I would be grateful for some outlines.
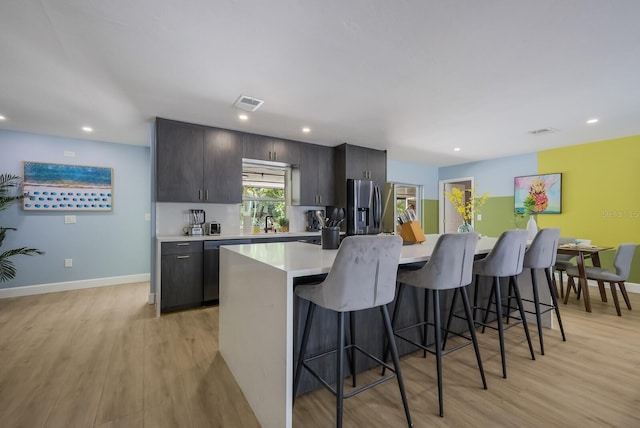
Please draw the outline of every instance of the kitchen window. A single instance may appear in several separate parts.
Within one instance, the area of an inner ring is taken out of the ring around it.
[[[244,162],[243,167],[242,203],[240,212],[241,224],[244,233],[255,233],[264,232],[266,227],[269,231],[280,227],[286,217],[286,208],[290,199],[288,195],[290,176],[290,169],[285,166],[276,166],[268,164]]]

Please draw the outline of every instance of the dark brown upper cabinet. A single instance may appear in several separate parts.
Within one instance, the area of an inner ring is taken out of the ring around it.
[[[241,134],[233,131],[157,118],[156,123],[156,185],[158,202],[199,202],[222,203],[240,203],[242,195],[242,141]]]
[[[294,205],[326,206],[334,204],[335,175],[334,168],[334,148],[312,144],[301,144],[300,149],[300,164],[299,169],[294,171],[298,176],[298,181],[294,181],[294,188],[292,193]]]
[[[255,134],[243,133],[243,158],[279,162],[295,165],[299,165],[300,155],[300,145],[304,143],[260,135]]]
[[[335,147],[335,174],[336,178],[335,187],[335,205],[340,206],[346,206],[346,179],[361,179],[373,181],[376,185],[381,186],[386,182],[386,166],[387,160],[386,151],[384,151],[348,144],[343,144]]]

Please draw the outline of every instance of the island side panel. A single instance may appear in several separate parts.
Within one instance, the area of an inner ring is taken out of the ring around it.
[[[293,285],[286,272],[261,263],[222,247],[220,257],[219,350],[259,421],[264,428],[292,427],[292,402],[293,306]]]

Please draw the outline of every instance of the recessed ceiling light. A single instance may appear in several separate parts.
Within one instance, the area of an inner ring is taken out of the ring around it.
[[[244,121],[248,120],[248,115],[244,114],[242,114],[242,113],[238,115],[238,117],[239,119]]]
[[[93,132],[93,128],[89,126],[83,126],[81,129],[85,132],[89,133]]]
[[[593,118],[586,121],[587,124],[594,124],[598,122],[600,120],[596,118]]]
[[[302,130],[303,133],[308,133],[312,130],[308,127],[303,127]]]
[[[457,152],[461,150],[459,147],[454,148],[453,150]]]
[[[0,121],[2,121],[6,120],[6,117],[2,115],[0,115]]]

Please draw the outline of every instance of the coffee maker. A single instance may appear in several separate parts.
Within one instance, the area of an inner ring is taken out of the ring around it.
[[[205,222],[205,211],[201,209],[190,209],[189,212],[189,218],[190,224],[188,228],[188,234],[195,236],[200,236],[204,234],[203,226]]]

